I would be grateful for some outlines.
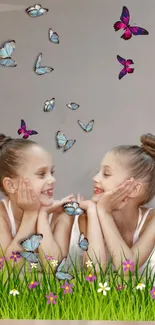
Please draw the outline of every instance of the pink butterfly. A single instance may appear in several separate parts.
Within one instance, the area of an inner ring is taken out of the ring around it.
[[[22,119],[21,122],[21,126],[18,130],[17,132],[20,136],[20,134],[24,134],[23,137],[25,139],[26,139],[30,136],[33,135],[38,134],[38,132],[33,130],[27,130],[25,121]]]
[[[121,37],[122,38],[125,40],[129,40],[132,36],[132,34],[136,36],[139,35],[148,35],[149,33],[148,31],[143,28],[136,26],[130,26],[129,24],[130,18],[130,14],[128,8],[125,6],[123,6],[122,13],[120,19],[120,21],[118,21],[114,24],[114,28],[116,32],[117,31],[121,29],[125,29],[123,30],[125,31]]]
[[[134,64],[133,60],[130,59],[126,60],[118,55],[117,56],[117,60],[124,66],[122,70],[120,72],[118,78],[121,79],[128,73],[130,73],[130,74],[134,72],[134,69],[129,67],[131,64]]]

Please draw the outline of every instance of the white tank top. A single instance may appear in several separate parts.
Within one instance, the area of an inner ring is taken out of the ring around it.
[[[3,202],[7,212],[11,227],[11,232],[13,237],[15,237],[16,233],[16,226],[14,217],[11,206],[11,202],[10,200],[7,204],[7,201],[4,199],[0,200]],[[52,215],[51,213],[49,216],[49,224],[51,223]]]

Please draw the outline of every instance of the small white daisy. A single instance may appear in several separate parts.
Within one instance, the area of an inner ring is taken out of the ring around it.
[[[136,286],[137,291],[138,289],[143,290],[144,287],[145,289],[145,284],[141,283],[137,283],[139,284]]]
[[[31,268],[37,268],[37,263],[31,263]]]
[[[13,289],[8,293],[10,294],[14,295],[12,296],[19,295],[19,291],[15,290],[17,289]]]
[[[53,266],[54,267],[58,266],[58,261],[54,260],[52,260],[51,263]]]
[[[92,267],[93,262],[90,260],[89,259],[86,263],[87,267],[88,269],[88,267]]]
[[[98,292],[102,292],[103,290],[103,295],[105,295],[106,297],[107,293],[108,292],[105,292],[110,290],[110,287],[107,287],[107,282],[105,282],[104,285],[101,283],[99,283],[100,288],[96,291]]]

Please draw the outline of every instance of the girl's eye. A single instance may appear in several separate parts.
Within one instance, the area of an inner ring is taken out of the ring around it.
[[[45,174],[45,172],[41,172],[43,173],[39,173],[38,176],[42,176],[42,178]]]
[[[108,174],[104,173],[104,176],[111,176]]]
[[[54,175],[55,171],[56,170],[51,170],[51,174]]]

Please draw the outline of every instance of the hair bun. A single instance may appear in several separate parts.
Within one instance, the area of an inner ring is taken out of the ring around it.
[[[3,146],[4,145],[9,141],[11,140],[11,137],[5,136],[4,134],[0,134],[0,150]]]
[[[152,156],[155,157],[155,136],[149,133],[145,134],[140,137],[140,140],[142,144],[141,146],[145,152],[146,152]]]

